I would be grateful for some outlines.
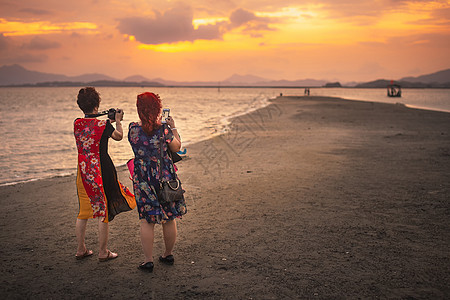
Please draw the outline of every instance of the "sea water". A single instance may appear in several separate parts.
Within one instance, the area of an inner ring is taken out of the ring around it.
[[[79,87],[20,87],[0,88],[0,169],[0,185],[4,185],[50,177],[72,174],[76,172],[77,153],[73,131],[73,120],[84,115],[75,103]],[[98,87],[101,98],[100,111],[112,108],[122,108],[125,113],[123,122],[124,140],[118,142],[110,140],[109,145],[109,153],[116,166],[123,165],[134,155],[127,141],[128,126],[130,122],[139,121],[136,109],[136,95],[146,91],[151,91],[160,95],[164,107],[170,108],[183,142],[184,147],[188,148],[190,144],[206,139],[225,131],[231,118],[268,105],[271,99],[281,94],[302,96],[305,90],[297,88],[180,88]],[[385,89],[323,88],[310,88],[311,96],[332,96],[350,99],[394,103],[399,102],[416,107],[450,112],[450,90],[442,89],[409,89],[403,90],[402,98],[387,98]]]

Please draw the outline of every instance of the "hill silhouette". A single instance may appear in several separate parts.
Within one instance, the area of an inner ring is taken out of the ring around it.
[[[216,86],[230,86],[243,87],[247,86],[262,87],[320,87],[325,86],[328,82],[324,80],[309,79],[293,80],[272,80],[248,74],[244,75],[235,74],[222,81],[205,81],[181,82],[166,80],[161,78],[149,79],[140,75],[134,75],[121,80],[103,74],[95,73],[84,74],[77,76],[69,76],[28,70],[18,64],[0,66],[0,86],[81,86],[85,85],[108,86]],[[416,77],[405,77],[397,81],[402,87],[421,88],[450,88],[450,69],[440,71]],[[385,88],[390,82],[390,80],[382,79],[351,85],[358,88]]]

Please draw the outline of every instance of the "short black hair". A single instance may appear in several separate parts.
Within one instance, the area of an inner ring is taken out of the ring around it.
[[[80,108],[85,114],[90,113],[97,107],[99,107],[100,101],[100,96],[98,92],[96,91],[94,87],[86,87],[81,89],[80,88],[77,99],[77,103]]]

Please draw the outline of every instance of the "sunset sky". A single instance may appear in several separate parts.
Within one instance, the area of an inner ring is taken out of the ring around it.
[[[345,82],[374,80],[381,78],[390,79],[427,74],[450,68],[450,1],[377,0],[373,1],[349,0],[204,0],[180,1],[158,0],[38,0],[0,0],[0,65],[19,64],[30,70],[74,76],[89,73],[101,73],[119,79],[138,74],[150,79],[159,78],[181,81],[221,81],[234,74],[250,74],[274,80],[286,79],[291,80],[311,78]]]

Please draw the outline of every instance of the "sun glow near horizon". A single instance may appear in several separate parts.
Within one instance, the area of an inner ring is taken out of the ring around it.
[[[177,53],[178,52],[216,52],[237,51],[241,51],[252,50],[257,48],[261,45],[257,40],[251,39],[243,39],[240,35],[226,34],[223,40],[203,40],[187,41],[169,44],[169,43],[154,45],[145,44],[139,43],[136,47],[140,50],[149,50],[159,52]]]

